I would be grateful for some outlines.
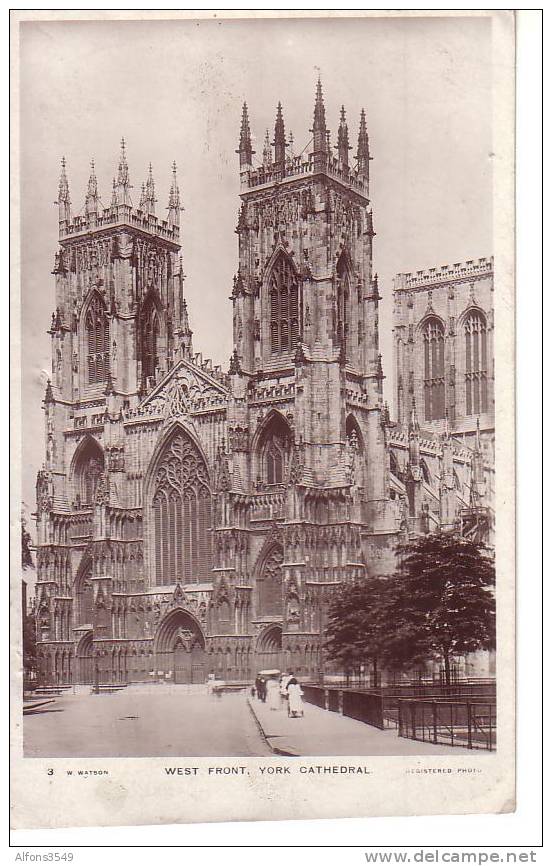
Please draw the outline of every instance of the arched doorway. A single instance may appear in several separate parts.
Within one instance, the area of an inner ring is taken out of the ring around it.
[[[82,638],[77,647],[77,682],[80,684],[93,684],[94,680],[94,664],[92,648],[93,632],[87,632]]]
[[[192,615],[181,609],[177,609],[168,614],[160,624],[155,639],[156,670],[167,675],[170,671],[173,682],[181,684],[198,683],[204,683],[208,674],[207,656],[205,649],[205,641],[201,628]]]
[[[257,670],[282,669],[282,625],[274,624],[269,627],[259,636],[257,644]]]

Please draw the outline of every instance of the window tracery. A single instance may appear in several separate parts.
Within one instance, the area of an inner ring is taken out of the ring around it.
[[[95,294],[90,303],[86,312],[85,323],[87,354],[88,384],[102,383],[106,381],[109,370],[109,349],[110,345],[109,332],[109,323],[103,302],[99,295]]]
[[[154,481],[153,507],[155,546],[156,585],[170,585],[178,582],[187,583],[207,581],[210,577],[211,565],[211,494],[207,470],[201,454],[191,439],[184,433],[180,431],[174,434],[165,447],[156,471]]]
[[[444,418],[445,412],[444,328],[437,318],[430,318],[426,323],[423,330],[424,362],[424,392],[425,420],[434,420]]]
[[[142,317],[141,330],[141,335],[142,375],[145,382],[151,377],[154,377],[158,363],[158,343],[160,331],[159,317],[155,303],[152,299],[146,306]]]
[[[488,409],[487,384],[487,326],[485,316],[475,309],[467,317],[464,324],[465,340],[465,353],[466,415],[485,413]]]
[[[271,272],[269,285],[270,329],[270,346],[272,355],[276,355],[292,351],[296,348],[299,338],[299,294],[297,277],[292,263],[282,254],[277,260]]]

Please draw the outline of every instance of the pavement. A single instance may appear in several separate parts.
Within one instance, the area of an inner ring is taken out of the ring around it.
[[[57,697],[53,702],[23,717],[24,753],[26,757],[256,757],[268,756],[272,753],[261,736],[249,710],[243,693],[208,695],[205,688],[154,684],[147,686],[130,686],[118,693],[91,695],[89,688]]]
[[[431,744],[398,737],[396,729],[381,730],[359,721],[320,708],[303,701],[304,717],[288,718],[286,709],[272,710],[257,698],[248,699],[249,707],[266,742],[275,754],[290,756],[326,756],[337,755],[360,756],[453,755],[474,754],[466,748]]]

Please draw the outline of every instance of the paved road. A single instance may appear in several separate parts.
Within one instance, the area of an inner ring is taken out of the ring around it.
[[[241,757],[266,756],[272,754],[259,734],[243,694],[229,694],[218,697],[189,692],[185,687],[175,686],[167,689],[142,689],[131,687],[119,693],[98,695],[82,694],[61,696],[41,711],[24,717],[24,754],[29,757],[152,757],[174,756],[187,757],[213,757],[218,756]]]

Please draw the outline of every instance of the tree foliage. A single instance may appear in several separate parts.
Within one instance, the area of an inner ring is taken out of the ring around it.
[[[495,575],[493,559],[481,544],[452,534],[422,536],[404,545],[399,551],[400,561],[399,568],[392,582],[390,611],[394,624],[394,635],[386,649],[387,659],[392,666],[401,667],[422,654],[429,658],[441,658],[444,665],[446,683],[450,683],[450,666],[452,658],[482,649],[493,649],[495,645],[495,606],[494,589]]]
[[[345,671],[358,670],[361,665],[371,665],[374,677],[377,678],[378,666],[385,644],[387,628],[385,579],[377,577],[371,577],[342,585],[335,595],[328,610],[325,647],[328,655],[332,660],[342,665]]]
[[[24,515],[22,513],[21,520],[21,554],[22,566],[24,570],[34,566],[31,549],[31,536],[26,527],[26,520]]]
[[[494,562],[482,545],[452,534],[421,536],[399,548],[399,564],[395,574],[387,578],[370,577],[342,587],[329,607],[326,634],[326,648],[329,656],[345,668],[354,668],[369,662],[375,671],[378,664],[392,670],[410,670],[432,659],[440,659],[444,665],[446,682],[450,683],[451,662],[453,658],[481,649],[494,649],[495,642]]]

